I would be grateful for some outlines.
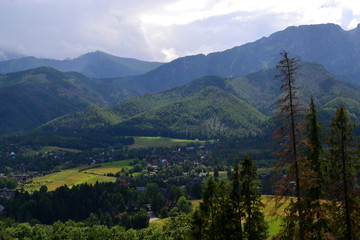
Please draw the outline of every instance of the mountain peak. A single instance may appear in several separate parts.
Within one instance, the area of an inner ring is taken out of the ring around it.
[[[88,57],[102,57],[107,56],[116,57],[116,56],[109,54],[99,50],[95,50],[97,51],[90,52],[83,54],[76,58],[75,59],[83,58]]]
[[[292,26],[288,27],[282,31],[276,32],[270,35],[269,38],[276,36],[283,36],[285,35],[289,37],[290,36],[294,34],[299,35],[297,36],[307,37],[307,34],[311,34],[314,36],[313,37],[321,35],[325,33],[338,32],[344,32],[344,30],[338,25],[332,23],[328,23],[326,24],[318,24],[306,25]]]

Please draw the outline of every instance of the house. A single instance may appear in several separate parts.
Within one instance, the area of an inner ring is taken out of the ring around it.
[[[207,173],[203,172],[202,171],[199,175],[199,177],[206,177],[207,175]]]

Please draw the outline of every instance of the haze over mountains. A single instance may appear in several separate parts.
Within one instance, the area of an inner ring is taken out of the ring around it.
[[[279,94],[279,82],[273,77],[278,73],[274,67],[279,60],[281,51],[286,50],[293,56],[301,59],[304,63],[298,81],[302,88],[301,95],[307,101],[310,95],[314,96],[318,105],[322,119],[327,119],[339,103],[344,103],[349,110],[354,121],[360,122],[360,26],[350,31],[345,31],[335,24],[322,24],[287,28],[266,38],[221,52],[180,58],[165,64],[143,62],[129,59],[125,60],[99,52],[87,54],[76,59],[63,61],[26,58],[0,62],[0,71],[13,71],[25,66],[30,67],[34,64],[51,64],[58,69],[68,71],[77,71],[97,79],[74,73],[63,73],[51,68],[42,68],[0,76],[0,98],[4,107],[0,108],[1,119],[0,132],[6,133],[38,127],[36,131],[58,134],[67,134],[100,131],[120,135],[153,135],[187,137],[194,138],[199,137],[208,138],[226,136],[254,136],[261,135],[273,114],[275,101]],[[137,70],[144,74],[135,75]]]
[[[315,62],[321,64],[328,70],[336,76],[352,81],[360,82],[360,26],[350,31],[344,31],[340,26],[333,24],[322,24],[320,25],[310,25],[295,27],[289,27],[266,38],[221,52],[213,53],[206,55],[199,55],[180,58],[159,67],[145,74],[123,80],[121,86],[131,91],[135,95],[156,92],[181,85],[200,77],[208,75],[212,75],[228,77],[238,77],[261,70],[274,67],[280,58],[280,52],[283,50],[290,52],[292,56],[300,58],[304,62]]]
[[[68,72],[73,71],[81,73],[88,77],[101,78],[121,77],[145,73],[161,65],[163,63],[142,61],[135,59],[118,57],[99,51],[88,53],[74,59],[59,60],[49,59],[44,59],[32,57],[24,57],[0,62],[0,73],[7,73],[21,71],[44,66],[52,67],[60,71]]]

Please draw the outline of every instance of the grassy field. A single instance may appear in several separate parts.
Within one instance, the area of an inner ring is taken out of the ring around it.
[[[186,144],[193,143],[198,143],[202,144],[206,142],[207,141],[190,140],[182,139],[178,139],[159,137],[134,137],[135,143],[128,148],[132,149],[142,148],[155,147],[166,147],[181,146],[185,146]]]
[[[67,148],[62,148],[54,146],[46,146],[42,147],[38,150],[37,151],[33,150],[26,151],[23,155],[26,157],[27,156],[31,156],[36,155],[39,151],[39,153],[52,152],[64,151],[71,152],[80,152],[80,150],[73,149]]]
[[[88,165],[85,169],[87,170],[84,170],[80,169],[81,172],[86,173],[94,174],[99,175],[104,175],[108,173],[110,173],[114,174],[118,172],[123,168],[132,168],[132,166],[130,166],[130,164],[133,160],[134,159],[130,159],[128,160],[117,161],[115,162],[103,163],[96,166],[101,166],[96,168],[86,169],[88,167]]]
[[[221,179],[228,180],[227,171],[219,171],[219,179]],[[211,170],[209,173],[210,176],[213,176],[214,174],[213,170],[212,172]]]
[[[164,219],[159,219],[151,222],[150,221],[149,226],[162,227],[164,226],[169,218],[162,218]]]
[[[268,239],[270,239],[281,230],[281,222],[282,222],[280,217],[278,216],[265,216],[265,219],[269,226],[269,235]]]
[[[46,185],[49,191],[55,190],[57,188],[61,186],[66,185],[70,187],[74,185],[85,183],[93,184],[97,182],[115,182],[116,178],[115,177],[105,176],[105,174],[110,173],[114,174],[118,172],[123,168],[132,168],[128,165],[133,161],[131,160],[123,160],[114,162],[101,164],[100,167],[90,169],[86,169],[90,166],[86,165],[74,168],[60,171],[43,176],[36,177],[32,179],[31,183],[25,185],[24,188],[27,191],[32,192],[39,189],[41,186]]]

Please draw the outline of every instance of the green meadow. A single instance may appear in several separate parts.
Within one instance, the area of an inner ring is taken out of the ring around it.
[[[64,151],[71,152],[80,152],[80,150],[67,148],[63,148],[54,146],[46,146],[42,147],[38,150],[29,150],[23,153],[25,157],[29,156],[33,156],[37,154],[37,153],[54,152]]]
[[[100,175],[105,175],[109,173],[114,174],[115,174],[124,168],[133,168],[130,165],[133,160],[134,159],[130,159],[128,160],[117,161],[115,162],[103,163],[94,165],[94,168],[90,168],[89,170],[88,166],[82,169],[80,169],[81,172],[86,173]]]
[[[154,147],[167,147],[180,146],[184,146],[190,143],[198,143],[203,144],[207,141],[191,140],[183,139],[179,139],[160,137],[134,137],[135,143],[128,148],[133,149],[143,148]]]
[[[117,178],[110,176],[106,176],[106,174],[110,173],[114,174],[118,172],[123,168],[131,168],[130,163],[134,160],[123,160],[121,161],[106,163],[93,166],[95,168],[88,168],[92,166],[85,165],[79,166],[75,168],[68,169],[46,175],[33,178],[30,183],[29,183],[24,186],[24,190],[31,192],[40,189],[41,186],[46,185],[49,191],[55,190],[57,188],[66,185],[69,187],[80,184],[85,183],[94,184],[97,182],[115,182]]]

